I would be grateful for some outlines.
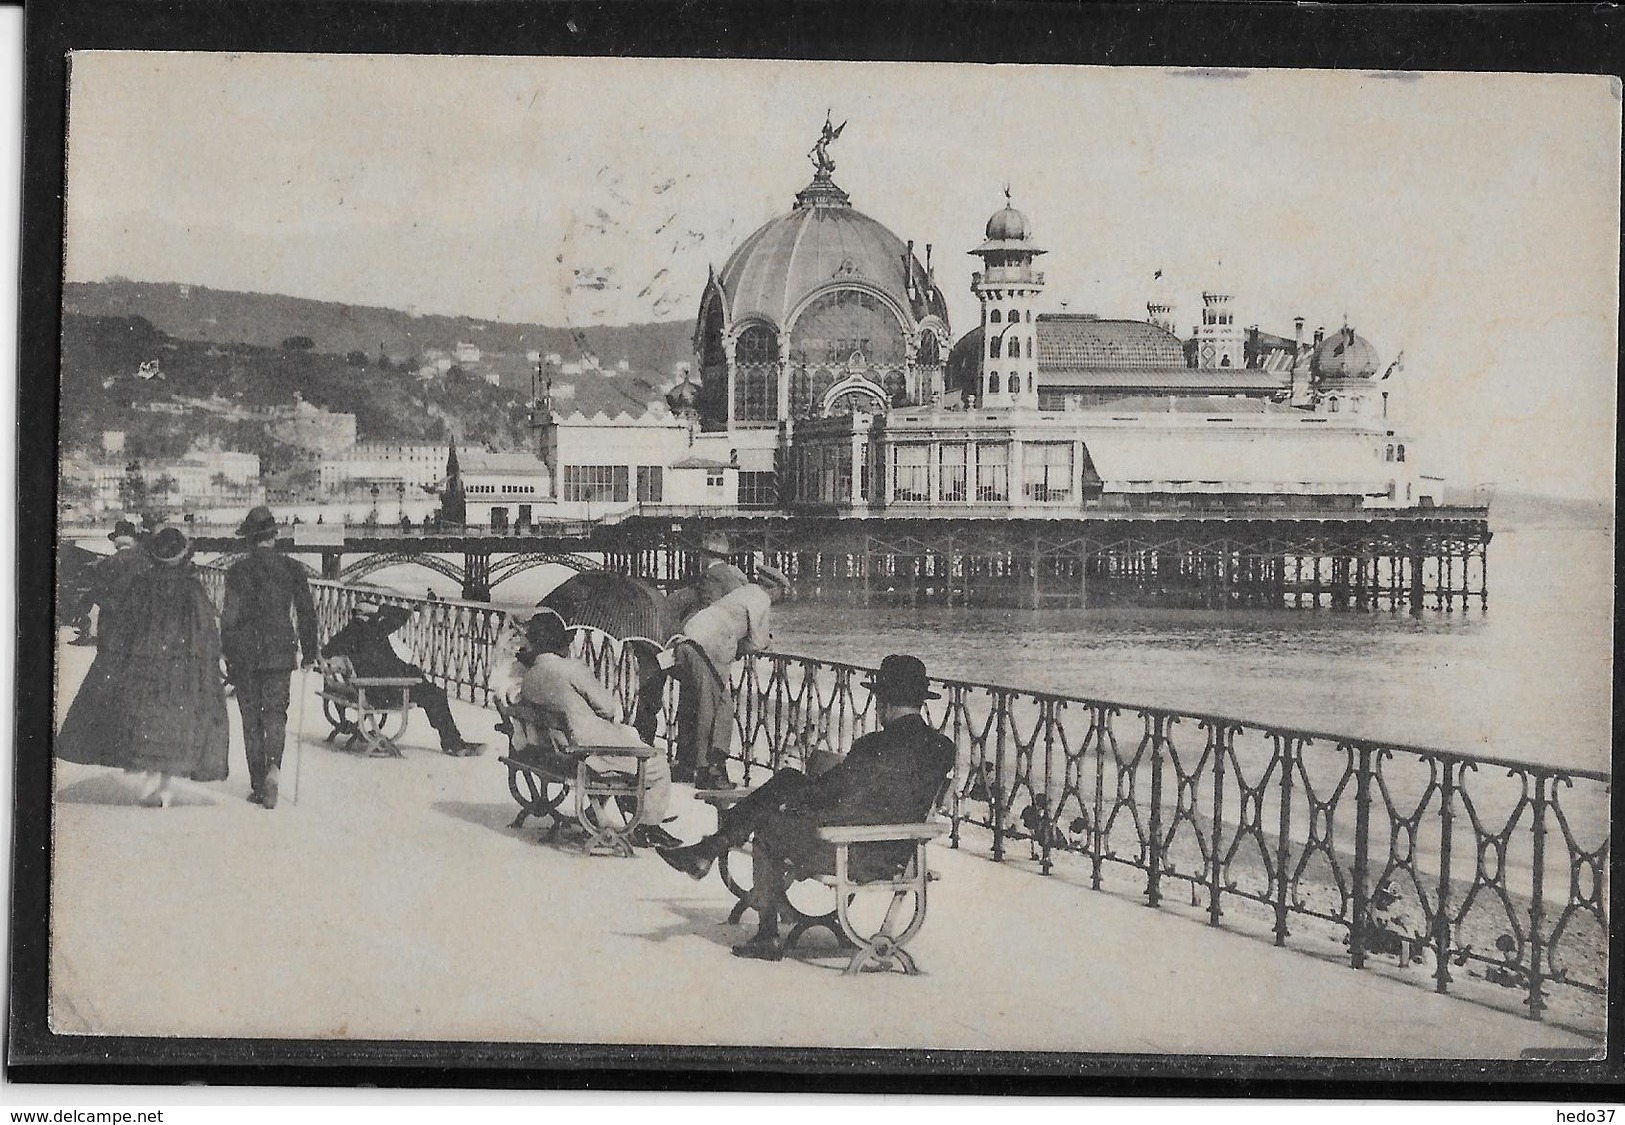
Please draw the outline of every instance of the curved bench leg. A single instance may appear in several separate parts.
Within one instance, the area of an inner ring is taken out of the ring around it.
[[[920,973],[917,964],[904,947],[908,940],[922,927],[926,910],[925,880],[894,887],[891,901],[878,931],[866,937],[852,926],[846,910],[855,896],[845,894],[837,901],[837,912],[842,932],[858,947],[844,972],[848,975],[856,975],[872,964],[884,971],[899,965],[907,976]],[[898,913],[904,901],[911,895],[917,896],[908,924],[899,932],[896,926]]]

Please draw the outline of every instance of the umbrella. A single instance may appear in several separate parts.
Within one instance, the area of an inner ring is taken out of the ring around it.
[[[648,581],[608,572],[584,572],[572,576],[544,597],[537,605],[559,614],[568,625],[592,627],[619,639],[644,638],[662,645],[670,634],[666,620],[667,607],[664,595]]]

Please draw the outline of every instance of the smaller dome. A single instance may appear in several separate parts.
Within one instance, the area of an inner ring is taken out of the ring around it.
[[[698,401],[700,388],[686,377],[666,395],[666,403],[672,412],[679,415],[696,410]]]
[[[1008,204],[988,220],[985,231],[985,237],[991,241],[1026,241],[1030,236],[1030,229],[1026,217]]]
[[[1319,378],[1370,378],[1376,375],[1380,365],[1378,355],[1372,344],[1346,325],[1342,329],[1325,337],[1315,350],[1311,362],[1312,373]]]

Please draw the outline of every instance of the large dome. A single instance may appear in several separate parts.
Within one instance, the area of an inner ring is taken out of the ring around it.
[[[809,294],[835,281],[863,282],[880,290],[915,317],[942,310],[927,290],[925,270],[914,259],[916,299],[910,300],[904,262],[908,249],[904,242],[884,225],[844,203],[802,201],[788,213],[772,219],[746,238],[728,259],[717,278],[726,300],[729,323],[737,324],[752,316],[764,317],[783,330],[794,310]]]
[[[1311,370],[1318,378],[1371,378],[1379,370],[1379,357],[1373,345],[1346,325],[1342,329],[1325,337],[1315,349],[1311,362]]]

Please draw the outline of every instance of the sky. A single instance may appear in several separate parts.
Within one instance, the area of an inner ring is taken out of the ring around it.
[[[1234,293],[1238,322],[1289,336],[1295,314],[1331,332],[1346,321],[1374,343],[1384,363],[1404,353],[1394,400],[1430,471],[1457,483],[1597,498],[1614,492],[1621,112],[1618,80],[1596,76],[1189,70],[948,64],[77,52],[72,59],[66,250],[69,281],[120,276],[556,325],[691,319],[706,277],[751,230],[788,209],[813,172],[807,155],[828,112],[847,128],[831,148],[837,180],[858,208],[933,255],[956,335],[976,323],[969,255],[1007,186],[1044,248],[1048,309],[1144,319],[1147,300],[1171,301],[1183,333],[1198,320],[1204,288]]]

